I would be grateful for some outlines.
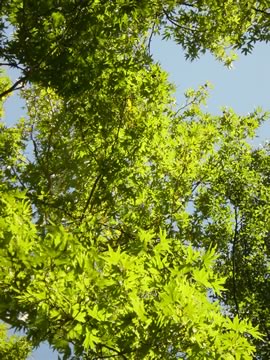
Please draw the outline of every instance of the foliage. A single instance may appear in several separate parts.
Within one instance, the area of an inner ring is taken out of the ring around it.
[[[269,337],[269,231],[267,223],[269,211],[269,146],[253,150],[248,142],[267,115],[258,110],[242,118],[226,108],[221,116],[213,116],[203,111],[209,84],[186,92],[186,103],[181,107],[177,106],[173,97],[173,86],[167,81],[167,75],[151,57],[148,44],[152,34],[163,31],[164,37],[173,37],[186,51],[186,56],[192,59],[208,50],[229,66],[233,58],[226,51],[227,47],[250,51],[254,42],[268,39],[269,16],[264,2],[246,1],[119,1],[40,1],[38,8],[34,1],[1,1],[2,24],[0,28],[1,54],[4,64],[21,69],[21,78],[12,85],[3,73],[0,84],[2,102],[14,89],[25,87],[21,94],[26,101],[27,117],[11,128],[1,124],[0,131],[0,242],[0,318],[17,329],[23,330],[35,347],[45,340],[66,359],[178,359],[269,359]],[[7,20],[14,27],[13,37],[6,35]]]
[[[24,337],[19,337],[14,335],[10,336],[7,335],[7,327],[5,324],[1,324],[0,327],[0,353],[1,359],[6,360],[15,360],[19,359],[23,360],[26,359],[31,350],[31,347]]]
[[[125,359],[147,358],[152,359],[173,359],[177,357],[229,359],[236,357],[249,359],[253,349],[244,336],[246,332],[258,338],[258,332],[246,321],[239,322],[237,317],[232,319],[222,316],[217,302],[209,302],[206,291],[210,288],[218,294],[222,289],[221,282],[214,273],[211,265],[214,259],[213,251],[202,253],[185,246],[175,239],[168,239],[165,232],[160,232],[158,238],[151,232],[141,230],[134,241],[132,251],[122,251],[119,247],[115,250],[109,246],[107,250],[99,251],[95,243],[82,243],[81,234],[73,234],[61,227],[50,226],[46,235],[40,239],[34,226],[28,218],[31,211],[27,202],[21,194],[9,194],[5,192],[2,197],[1,226],[2,231],[1,258],[1,283],[4,290],[1,295],[1,317],[19,328],[26,329],[35,346],[45,339],[59,351],[65,353],[65,358],[71,355],[70,343],[74,345],[75,354],[91,359],[98,357],[104,358],[114,356]],[[104,242],[108,240],[101,235],[98,240]],[[5,274],[5,269],[9,269],[9,275]]]
[[[225,287],[230,290],[223,295],[223,301],[231,306],[237,314],[243,317],[249,317],[253,323],[260,324],[261,331],[267,334],[269,341],[269,290],[270,286],[269,279],[269,231],[268,225],[269,207],[269,182],[268,178],[269,160],[269,143],[262,148],[253,150],[243,139],[247,134],[236,122],[237,117],[230,111],[224,113],[225,120],[231,123],[235,136],[220,146],[219,150],[211,160],[205,177],[198,187],[194,202],[195,211],[191,218],[189,231],[197,246],[207,246],[214,244],[221,255],[218,263],[219,271],[225,275],[229,276]],[[261,352],[266,359],[270,355],[267,341],[262,347]],[[218,240],[216,236],[222,232],[222,241]]]
[[[102,1],[94,0],[41,0],[38,7],[34,0],[2,0],[0,9],[2,17],[0,25],[0,56],[7,65],[22,70],[22,75],[12,89],[22,87],[25,81],[38,82],[56,89],[61,94],[69,95],[89,89],[89,84],[93,91],[99,90],[100,83],[97,79],[102,77],[104,71],[119,69],[111,78],[111,83],[120,83],[125,77],[125,71],[138,69],[149,61],[149,49],[152,35],[161,32],[165,38],[172,38],[184,48],[187,57],[193,59],[208,50],[229,66],[236,56],[231,50],[240,49],[246,53],[251,52],[256,41],[269,41],[269,22],[268,1],[244,0],[238,1],[228,0],[224,1],[214,0],[185,1],[173,0],[168,1],[158,0],[143,1],[131,0]],[[8,34],[7,23],[14,27],[15,31],[11,38]]]

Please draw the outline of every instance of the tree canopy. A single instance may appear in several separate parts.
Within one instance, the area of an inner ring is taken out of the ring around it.
[[[0,54],[2,67],[18,68],[22,76],[13,84],[2,70],[0,84],[1,117],[5,99],[16,89],[25,100],[28,115],[11,127],[1,123],[0,128],[0,270],[0,319],[14,328],[24,331],[31,345],[35,347],[46,341],[65,359],[253,359],[269,359],[270,350],[269,275],[269,171],[270,167],[269,144],[258,149],[250,147],[249,142],[268,115],[259,109],[246,116],[239,116],[230,109],[225,109],[219,117],[202,110],[207,98],[208,84],[186,92],[186,103],[180,106],[175,103],[173,85],[168,81],[166,73],[151,56],[151,38],[157,34],[173,39],[184,49],[187,58],[193,60],[208,50],[228,67],[235,58],[233,51],[251,52],[256,41],[268,41],[270,15],[267,1],[192,1],[151,1],[43,0],[38,2],[27,0],[3,0],[0,5]]]
[[[8,332],[7,325],[6,325],[2,323],[0,325],[0,353],[1,359],[6,360],[10,360],[17,359],[26,360],[27,357],[31,351],[31,345],[28,340],[24,337],[13,335],[8,336],[7,330]]]

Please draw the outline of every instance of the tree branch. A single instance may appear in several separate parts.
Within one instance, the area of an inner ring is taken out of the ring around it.
[[[22,71],[24,70],[23,68],[19,66],[16,62],[9,62],[11,63],[7,62],[6,63],[4,62],[2,63],[0,63],[0,66],[8,66],[12,68],[16,68]]]
[[[102,174],[99,174],[96,179],[92,187],[91,191],[87,200],[84,207],[80,220],[81,223],[84,218],[85,216],[85,214],[89,206],[94,193],[97,186],[99,182],[102,177]]]
[[[193,4],[189,4],[185,2],[183,2],[179,5],[184,6],[190,7],[194,8],[195,6]]]
[[[148,40],[148,44],[147,46],[149,55],[151,52],[151,45],[152,39],[155,29],[155,23],[154,23],[151,29],[150,35]]]
[[[124,352],[121,352],[111,347],[104,344],[101,344],[101,346],[109,350],[116,352],[118,354],[115,356],[121,356],[123,360],[128,360],[126,356],[125,357]],[[107,358],[111,357],[113,356],[107,356]]]
[[[11,168],[20,185],[21,185],[24,190],[26,189],[26,186],[21,179],[14,166],[11,167]]]
[[[1,93],[0,94],[0,100],[5,96],[12,92],[16,90],[22,89],[25,85],[26,79],[27,79],[25,75],[24,77],[23,77],[19,79],[9,88]]]
[[[258,12],[268,16],[270,16],[270,12],[269,12],[265,10],[260,9],[253,7],[252,6],[252,10],[255,10],[253,11]]]
[[[176,20],[172,18],[167,11],[163,8],[163,11],[167,20],[173,25],[178,28],[182,30],[184,30],[194,32],[195,30],[196,29],[189,28],[185,26],[181,25],[175,21]]]
[[[232,268],[233,274],[233,295],[236,308],[237,315],[239,316],[239,306],[236,293],[236,247],[238,236],[238,213],[236,205],[234,208],[234,216],[235,220],[234,235],[232,249],[232,264],[233,270]]]

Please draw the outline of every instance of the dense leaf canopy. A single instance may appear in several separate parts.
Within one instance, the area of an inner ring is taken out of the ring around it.
[[[1,322],[0,327],[0,353],[1,359],[6,360],[10,360],[17,359],[26,360],[26,359],[29,354],[31,350],[31,346],[30,344],[25,337],[21,337],[14,335],[8,336],[7,331],[7,326]]]
[[[168,82],[167,75],[151,56],[151,39],[156,33],[174,39],[185,51],[187,58],[193,59],[208,51],[229,66],[234,59],[234,49],[249,53],[256,41],[269,41],[269,22],[268,1],[192,1],[152,1],[44,0],[38,2],[27,0],[3,0],[1,4],[0,47],[1,66],[20,69],[21,76],[13,85],[2,70],[0,82],[1,117],[5,98],[19,88],[27,106],[27,116],[12,127],[0,124],[0,319],[13,327],[24,331],[34,347],[46,340],[65,359],[253,359],[269,359],[270,352],[269,273],[269,176],[270,162],[269,145],[254,150],[248,143],[268,115],[259,110],[246,116],[239,116],[230,109],[225,109],[219,117],[204,112],[203,107],[207,98],[208,84],[186,92],[186,103],[180,106],[175,103],[172,84]]]

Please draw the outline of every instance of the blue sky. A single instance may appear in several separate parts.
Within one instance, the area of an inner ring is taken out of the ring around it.
[[[255,47],[252,55],[245,56],[240,54],[232,70],[229,70],[220,63],[214,60],[212,56],[208,54],[198,60],[191,63],[185,60],[183,52],[180,47],[170,42],[165,42],[157,38],[152,40],[151,50],[155,57],[170,74],[170,80],[176,84],[177,88],[176,96],[179,103],[183,102],[183,93],[188,88],[196,88],[209,80],[215,88],[210,92],[210,97],[208,101],[207,111],[211,113],[218,114],[222,106],[232,107],[238,114],[246,114],[253,111],[256,107],[260,106],[265,110],[270,110],[270,73],[269,69],[270,57],[270,45],[260,44]],[[23,103],[15,94],[7,101],[5,122],[9,125],[13,124],[18,118],[25,113],[22,109]],[[57,359],[57,355],[49,350],[48,346],[42,346],[30,356],[30,360],[53,360]],[[260,129],[256,141],[256,145],[270,139],[270,123],[266,122]],[[14,73],[11,75],[15,79],[18,74]]]
[[[265,110],[270,111],[270,73],[269,69],[270,59],[270,46],[266,44],[257,44],[252,54],[245,56],[239,53],[239,58],[234,64],[233,69],[229,69],[213,58],[210,54],[206,54],[196,61],[190,62],[185,60],[181,47],[172,42],[165,42],[157,38],[152,41],[151,50],[163,67],[170,75],[169,79],[177,86],[176,97],[179,103],[183,102],[183,94],[187,88],[197,88],[208,80],[213,86],[207,104],[206,111],[215,114],[219,114],[221,108],[225,106],[231,108],[237,113],[243,115],[253,111],[256,107],[261,107]],[[254,143],[255,146],[270,139],[270,123],[268,120],[258,131],[258,137]]]
[[[190,87],[195,88],[209,80],[214,86],[208,104],[208,110],[213,113],[218,113],[220,106],[227,106],[232,107],[237,113],[244,114],[251,111],[257,106],[267,107],[270,108],[270,74],[269,70],[270,52],[270,46],[263,44],[258,44],[251,55],[245,56],[239,53],[239,58],[234,64],[233,70],[225,67],[219,62],[214,59],[210,54],[203,55],[200,59],[190,62],[185,60],[182,49],[173,42],[165,42],[157,38],[152,41],[151,49],[153,53],[165,70],[169,72],[171,81],[175,83],[177,87],[177,98],[181,101],[182,95],[185,90]]]

